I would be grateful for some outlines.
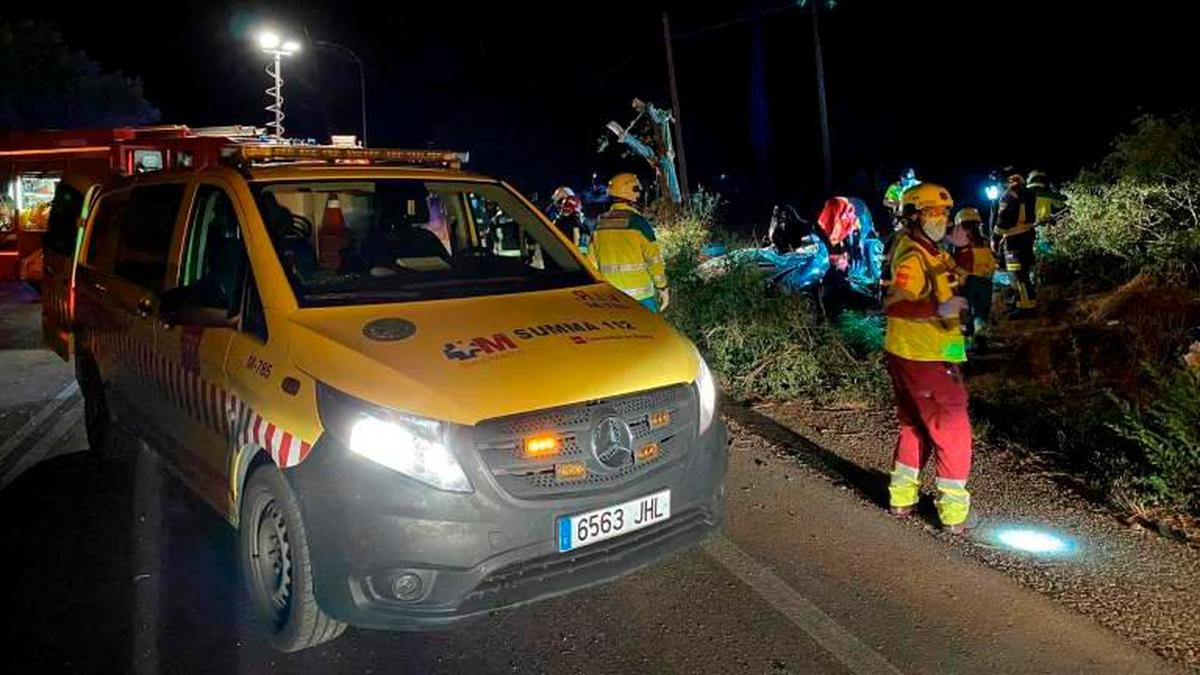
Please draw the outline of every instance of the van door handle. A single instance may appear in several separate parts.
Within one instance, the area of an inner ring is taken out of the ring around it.
[[[136,309],[136,313],[139,317],[144,319],[149,317],[152,309],[150,300],[147,298],[142,298],[137,302]]]

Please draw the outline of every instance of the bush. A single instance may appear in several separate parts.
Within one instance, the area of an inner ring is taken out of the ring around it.
[[[1155,179],[1125,176],[1106,182],[1076,181],[1064,189],[1071,211],[1059,222],[1044,233],[1051,246],[1050,264],[1058,263],[1070,267],[1081,277],[1091,274],[1116,282],[1131,278],[1143,270],[1191,279],[1200,277],[1200,175],[1181,178],[1163,177]]]
[[[1200,372],[1186,369],[1166,378],[1158,378],[1154,388],[1155,396],[1149,403],[1141,406],[1118,401],[1122,414],[1119,420],[1108,425],[1112,430],[1131,444],[1134,462],[1139,469],[1138,484],[1157,502],[1179,507],[1200,515]]]
[[[1185,371],[1166,376],[1151,373],[1146,403],[1131,403],[1106,392],[1041,388],[1015,383],[972,396],[972,415],[992,441],[1036,449],[1072,474],[1085,480],[1095,492],[1121,508],[1151,505],[1187,511],[1200,516],[1200,373]]]
[[[656,232],[664,257],[669,259],[688,252],[697,255],[702,245],[711,241],[724,241],[729,238],[716,226],[723,201],[717,193],[706,191],[702,188],[695,192],[687,203],[679,206],[668,200],[661,200],[652,205],[647,215],[655,225]]]
[[[698,275],[695,255],[682,253],[668,260],[672,283],[672,304],[666,318],[697,344],[727,393],[737,398],[787,399],[802,396],[823,399],[879,401],[889,391],[879,355],[859,357],[851,352],[833,327],[821,321],[815,303],[807,296],[777,294],[768,288],[765,275],[752,265],[733,265],[722,275],[708,280]]]
[[[1200,280],[1200,129],[1189,115],[1164,119],[1147,115],[1135,121],[1133,132],[1117,138],[1110,153],[1098,167],[1086,171],[1063,189],[1070,209],[1058,223],[1043,232],[1052,249],[1045,262],[1052,267],[1065,268],[1078,278],[1095,278],[1111,284],[1121,283],[1144,271],[1191,281]]]

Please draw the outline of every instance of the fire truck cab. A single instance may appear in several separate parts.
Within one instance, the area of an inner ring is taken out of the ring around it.
[[[70,333],[63,328],[71,324],[73,279],[76,253],[88,208],[101,187],[127,176],[192,165],[232,139],[261,134],[257,128],[238,126],[192,129],[181,124],[146,127],[67,131],[35,131],[0,136],[0,281],[26,281],[41,286],[43,301],[43,338],[46,345],[66,360],[71,350]]]

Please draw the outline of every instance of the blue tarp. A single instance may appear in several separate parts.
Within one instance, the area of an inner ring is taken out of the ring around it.
[[[791,253],[781,254],[772,248],[740,249],[732,251],[726,255],[710,260],[702,265],[702,270],[712,273],[719,273],[732,264],[753,264],[766,272],[772,284],[787,292],[797,292],[813,286],[821,281],[830,268],[828,249],[818,237],[810,235],[804,238],[801,247]]]

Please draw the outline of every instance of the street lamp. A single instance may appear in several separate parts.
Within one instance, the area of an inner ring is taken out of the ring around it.
[[[317,46],[337,51],[353,60],[357,66],[359,72],[360,84],[361,135],[361,147],[367,147],[367,116],[365,70],[362,60],[353,50],[341,44],[323,40],[317,40],[312,43]]]
[[[272,104],[266,107],[267,111],[273,114],[273,121],[267,124],[273,128],[272,135],[278,139],[283,137],[284,130],[283,121],[284,117],[282,92],[283,80],[281,71],[282,57],[293,55],[301,50],[300,43],[294,40],[280,38],[279,34],[269,29],[259,32],[258,41],[261,50],[271,56],[273,61],[266,69],[267,74],[273,78],[273,87],[266,89],[266,94],[273,99]]]

